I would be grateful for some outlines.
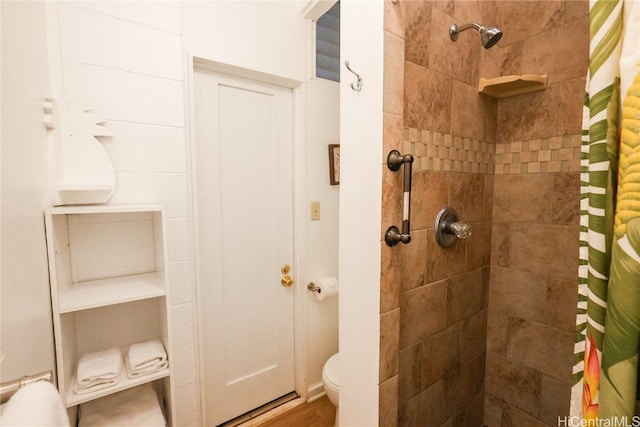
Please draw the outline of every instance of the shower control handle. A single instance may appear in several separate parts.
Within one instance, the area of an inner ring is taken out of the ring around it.
[[[444,232],[455,235],[458,239],[466,239],[472,235],[473,228],[470,224],[462,222],[457,222],[451,223],[445,222]]]
[[[466,239],[472,235],[472,226],[469,224],[464,222],[458,221],[458,213],[451,207],[444,207],[438,214],[435,223],[435,235],[437,243],[442,247],[447,248],[451,246],[459,239]]]

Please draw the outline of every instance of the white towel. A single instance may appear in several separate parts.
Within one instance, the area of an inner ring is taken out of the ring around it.
[[[78,362],[76,377],[76,382],[74,385],[74,389],[77,394],[87,393],[109,387],[116,384],[122,367],[122,356],[119,348],[111,348],[100,352],[88,353],[81,356]]]
[[[80,405],[79,422],[79,427],[108,427],[126,426],[165,427],[166,423],[156,395],[152,388],[150,382],[141,386],[126,390],[101,398]]]
[[[162,343],[156,340],[151,340],[134,344],[130,346],[125,360],[127,370],[127,374],[130,378],[134,378],[152,373],[164,369],[168,366],[167,354]]]
[[[19,389],[2,407],[2,411],[0,415],[0,425],[5,426],[32,426],[69,427],[69,422],[68,417],[60,396],[54,385],[47,381],[40,381],[26,385]]]

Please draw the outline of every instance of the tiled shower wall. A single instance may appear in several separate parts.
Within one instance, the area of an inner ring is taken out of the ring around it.
[[[385,39],[384,156],[393,148],[414,155],[411,218],[411,244],[388,248],[383,242],[381,314],[380,425],[393,426],[481,425],[484,401],[484,380],[491,227],[496,101],[477,94],[476,86],[481,71],[492,74],[498,74],[499,57],[496,53],[482,49],[476,37],[462,37],[455,44],[448,37],[448,24],[472,19],[497,23],[498,17],[494,2],[451,1],[447,2],[403,1],[395,5],[386,1]],[[439,210],[446,206],[454,206],[463,221],[470,222],[474,228],[474,238],[458,242],[449,249],[440,248],[435,241],[434,222]],[[402,217],[402,174],[392,172],[383,164],[383,220],[381,234],[391,225],[399,225]]]
[[[493,209],[491,266],[487,342],[487,360],[485,382],[485,423],[489,426],[558,426],[558,417],[568,416],[569,408],[577,285],[579,219],[580,141],[583,97],[588,58],[588,2],[584,1],[501,2],[502,15],[501,26],[505,34],[501,42],[501,74],[549,74],[549,86],[546,90],[502,99],[498,101]]]
[[[557,425],[557,415],[567,415],[576,288],[580,123],[588,40],[587,1],[560,0],[539,2],[461,1],[427,1],[385,2],[385,42],[383,198],[381,237],[389,225],[399,225],[402,214],[402,174],[390,172],[384,163],[389,149],[415,155],[411,218],[412,244],[389,248],[382,242],[380,406],[380,426],[481,426]],[[546,91],[497,100],[477,94],[478,77],[548,72],[550,85]],[[463,220],[474,224],[474,236],[446,250],[436,246],[432,225],[439,209],[448,205],[455,207]],[[499,25],[506,34],[496,48],[483,50],[475,34],[466,34],[453,44],[447,33],[448,24],[472,21]]]

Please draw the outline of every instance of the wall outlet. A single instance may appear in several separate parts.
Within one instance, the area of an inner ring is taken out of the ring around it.
[[[310,212],[311,210],[310,219],[313,221],[320,220],[320,202],[314,201],[315,202],[311,202],[311,207]]]

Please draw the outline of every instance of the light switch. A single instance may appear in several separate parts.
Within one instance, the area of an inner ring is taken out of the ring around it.
[[[311,221],[320,220],[320,202],[314,201],[315,202],[311,202]]]

